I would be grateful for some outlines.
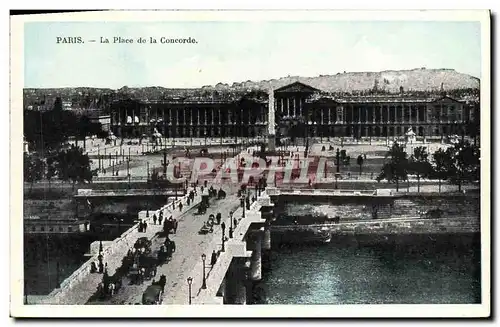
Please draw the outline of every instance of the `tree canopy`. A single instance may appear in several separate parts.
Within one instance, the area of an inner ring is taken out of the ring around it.
[[[466,141],[462,141],[449,148],[446,150],[448,161],[446,167],[448,171],[448,178],[451,183],[458,186],[458,190],[461,191],[461,186],[464,184],[479,180],[480,178],[480,151],[478,147],[473,145]]]
[[[403,180],[407,180],[408,176],[408,162],[407,155],[402,146],[395,142],[387,153],[386,158],[388,159],[382,168],[381,172],[377,178],[377,181],[380,181],[384,179],[390,182],[396,182],[396,189],[399,190],[399,181]]]
[[[70,181],[74,184],[77,182],[91,182],[93,177],[94,173],[91,169],[91,162],[88,155],[84,154],[82,149],[73,145],[68,149],[63,150],[58,153],[56,158],[58,175],[60,179],[66,181]]]
[[[420,190],[420,178],[426,178],[430,176],[432,171],[432,166],[429,161],[427,152],[425,147],[416,147],[413,154],[410,158],[408,164],[408,168],[409,172],[417,176],[417,187],[418,193]]]

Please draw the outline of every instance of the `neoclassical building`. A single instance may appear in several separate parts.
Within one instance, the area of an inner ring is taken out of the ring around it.
[[[274,118],[277,135],[303,137],[386,137],[403,136],[411,127],[418,137],[442,136],[465,133],[465,126],[473,114],[473,109],[464,103],[444,95],[429,97],[411,97],[404,94],[364,96],[334,96],[300,82],[296,82],[274,90],[271,97],[266,91],[257,96],[243,96],[236,99],[190,98],[179,100],[144,101],[136,100],[116,101],[111,106],[111,129],[116,136],[135,137],[146,134],[159,133],[164,137],[251,137],[268,135],[269,109],[271,104],[274,108]]]

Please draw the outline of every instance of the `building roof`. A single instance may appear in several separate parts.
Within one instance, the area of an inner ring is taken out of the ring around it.
[[[321,91],[315,88],[300,82],[295,82],[274,90],[274,93],[302,93],[309,98],[305,102],[312,103],[323,101],[333,101],[339,103],[430,103],[446,99],[460,103],[462,102],[445,95],[420,96],[400,94],[380,95],[361,95],[357,96],[343,95],[338,95]],[[268,103],[268,93],[261,90],[250,90],[245,92],[237,91],[201,93],[196,95],[192,95],[180,97],[173,97],[165,99],[122,99],[114,102],[134,102],[151,105],[158,104],[185,105],[206,105],[238,103],[244,101],[249,101],[264,104]]]
[[[311,86],[298,81],[295,82],[287,85],[286,85],[275,90],[274,89],[275,94],[277,92],[300,92],[309,93],[320,92],[322,91]]]
[[[315,94],[306,101],[312,103],[322,101],[333,101],[339,103],[407,103],[430,103],[439,101],[444,99],[448,99],[454,102],[463,103],[460,101],[447,96],[421,97],[397,95],[355,96],[340,96],[320,94]]]

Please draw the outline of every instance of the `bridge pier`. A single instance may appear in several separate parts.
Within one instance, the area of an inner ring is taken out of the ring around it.
[[[247,272],[250,264],[246,258],[233,258],[226,275],[225,281],[224,300],[224,304],[238,304],[243,305],[247,303],[247,289],[248,285],[247,278]]]
[[[262,276],[262,243],[264,228],[260,228],[260,229],[252,233],[250,240],[249,239],[250,243],[248,247],[249,250],[252,250],[252,254],[250,260],[250,279],[253,281],[257,281],[261,280]]]
[[[265,224],[263,236],[262,246],[264,250],[270,250],[271,248],[271,232],[270,225],[269,221],[266,221],[266,226]]]

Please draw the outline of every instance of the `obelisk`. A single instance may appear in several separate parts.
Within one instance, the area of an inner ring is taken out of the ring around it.
[[[274,92],[272,88],[269,89],[269,93],[268,100],[269,98],[268,111],[268,150],[271,151],[275,151],[276,138],[275,125],[275,111],[274,96]]]

